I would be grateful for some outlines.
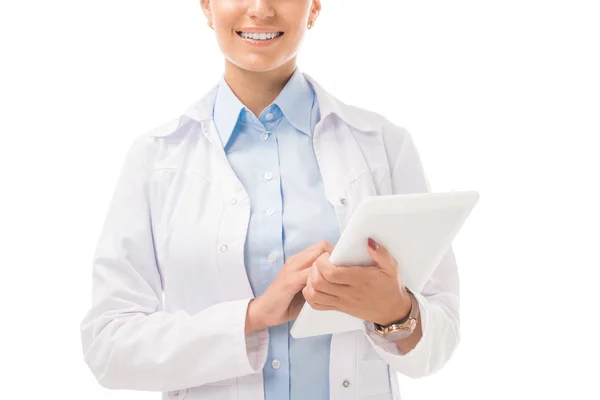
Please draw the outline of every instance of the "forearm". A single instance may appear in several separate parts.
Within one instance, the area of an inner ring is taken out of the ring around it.
[[[244,338],[243,318],[247,308],[246,300],[216,304],[194,315],[181,311],[169,313],[161,311],[146,314],[141,310],[135,314],[115,307],[106,312],[108,300],[95,307],[82,324],[83,351],[85,360],[101,385],[113,389],[156,391],[165,391],[185,387],[192,387],[260,371],[265,361],[268,336],[265,332],[258,331]]]
[[[249,304],[247,310],[245,325],[245,335],[249,336],[254,333],[268,328],[268,325],[263,322],[260,312],[258,312],[258,303],[255,301],[258,299],[252,299]]]
[[[451,357],[459,342],[458,299],[450,294],[439,294],[425,298],[422,294],[416,294],[419,304],[419,315],[417,327],[410,337],[396,342],[388,342],[369,331],[366,324],[364,328],[367,337],[379,355],[397,372],[409,377],[416,378],[427,376],[441,369]]]
[[[410,306],[411,301],[406,299],[410,297],[410,296],[406,290],[402,290],[399,296],[399,300],[392,303],[394,304],[387,316],[386,322],[379,324],[386,326],[391,324],[395,321],[406,319],[412,311]],[[421,319],[417,317],[418,324],[412,334],[408,337],[395,342],[397,347],[402,354],[406,354],[415,348],[423,336],[422,329]],[[417,311],[416,316],[421,314]],[[418,303],[416,303],[416,304],[418,308]]]

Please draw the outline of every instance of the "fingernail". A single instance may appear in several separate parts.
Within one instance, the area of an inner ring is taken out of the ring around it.
[[[379,248],[379,244],[374,240],[370,238],[368,240],[368,244],[372,249],[376,251]]]

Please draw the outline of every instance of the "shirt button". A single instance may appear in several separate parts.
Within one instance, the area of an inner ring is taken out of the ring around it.
[[[344,198],[340,198],[340,202],[342,205],[346,205],[347,204],[347,200]]]
[[[280,361],[277,359],[276,359],[272,361],[272,367],[275,369],[279,369],[281,365]]]
[[[264,179],[268,181],[272,179],[273,177],[273,173],[269,172],[268,172],[264,174]]]
[[[269,253],[268,260],[271,264],[272,263],[276,260],[276,255],[274,253],[271,253],[270,255]]]
[[[265,118],[268,122],[269,121],[273,119],[273,114],[269,113],[267,114],[266,114]]]
[[[265,132],[266,133],[262,133],[261,135],[261,139],[264,141],[265,141],[269,138],[269,134]]]
[[[267,215],[272,216],[274,214],[274,210],[272,209],[268,209],[266,212]]]
[[[346,381],[345,379],[342,383],[342,385],[346,388],[350,386],[350,381],[346,379]]]
[[[220,251],[222,252],[226,252],[228,250],[228,246],[227,245],[223,245],[220,247]]]

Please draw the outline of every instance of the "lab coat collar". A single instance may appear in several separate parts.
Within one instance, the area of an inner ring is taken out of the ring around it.
[[[302,72],[302,73],[315,92],[316,98],[318,102],[322,121],[330,114],[334,114],[340,118],[345,123],[355,129],[365,132],[372,132],[378,130],[371,123],[364,118],[358,109],[344,103],[328,92],[313,78],[309,74]],[[218,90],[218,83],[211,87],[207,93],[199,100],[189,107],[184,113],[183,117],[189,120],[194,120],[200,122],[213,119],[213,110]],[[177,126],[173,129],[159,130],[150,135],[153,137],[165,137],[170,135],[177,131]],[[179,126],[186,122],[180,120]]]

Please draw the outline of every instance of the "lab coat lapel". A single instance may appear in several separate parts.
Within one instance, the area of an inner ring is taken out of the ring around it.
[[[325,189],[326,198],[335,209],[341,232],[345,229],[350,216],[364,196],[376,195],[376,188],[372,178],[369,174],[361,179],[355,179],[361,173],[358,171],[369,171],[359,147],[353,137],[349,127],[337,118],[328,118],[315,128],[314,141],[315,154],[320,168]]]
[[[198,160],[197,165],[191,168],[205,168],[209,170],[200,172],[206,176],[210,176],[214,185],[220,188],[224,204],[221,217],[220,226],[224,228],[219,230],[218,243],[226,244],[227,248],[219,253],[219,270],[226,292],[227,300],[232,301],[254,297],[245,266],[244,255],[244,248],[250,216],[249,195],[235,173],[228,160],[213,119],[212,114],[217,87],[215,86],[206,96],[186,111],[186,115],[200,123],[202,132],[209,144],[209,149],[205,154],[206,160]],[[231,203],[235,200],[235,204]]]

